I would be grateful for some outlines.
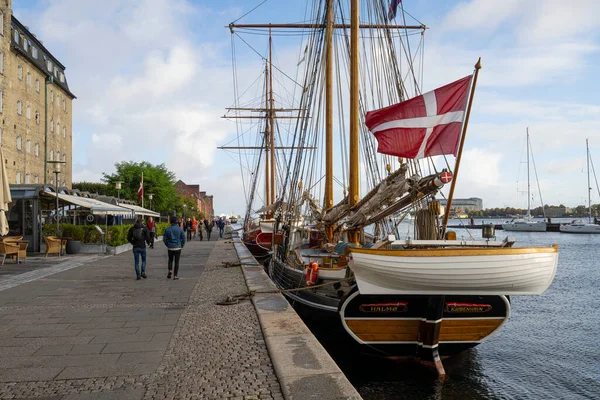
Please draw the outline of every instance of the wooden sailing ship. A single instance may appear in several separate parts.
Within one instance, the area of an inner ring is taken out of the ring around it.
[[[428,146],[427,138],[435,136],[436,127],[427,128],[420,146],[404,145],[402,137],[406,121],[386,120],[368,130],[363,117],[367,111],[395,104],[404,107],[409,101],[409,85],[414,95],[422,92],[414,62],[421,58],[409,50],[408,41],[416,31],[422,38],[426,28],[423,24],[394,24],[395,13],[386,2],[350,0],[350,5],[324,0],[315,4],[310,23],[303,24],[231,24],[231,32],[247,29],[301,29],[307,41],[302,62],[303,89],[297,105],[297,121],[286,169],[279,182],[278,202],[273,194],[267,203],[272,221],[270,257],[266,266],[268,274],[289,299],[304,309],[303,314],[336,324],[361,350],[391,357],[413,357],[435,366],[440,375],[444,374],[441,357],[450,356],[475,346],[488,338],[506,322],[510,313],[509,295],[530,295],[543,293],[552,281],[556,270],[558,251],[556,246],[539,248],[513,247],[514,239],[457,241],[446,229],[480,62],[473,75],[454,82],[465,90],[463,111],[450,110],[441,121],[458,130],[456,143],[443,144],[442,153]],[[396,157],[397,153],[377,154],[384,140],[394,141],[400,147],[411,147],[414,157]],[[416,215],[413,236],[402,239],[396,222],[410,213]],[[447,148],[457,149],[456,164],[440,169],[434,166],[437,154],[449,154]],[[452,182],[444,217],[440,216],[440,205],[436,198],[448,182]],[[343,188],[343,199],[334,204],[335,181]],[[389,113],[388,107],[367,115],[366,120]],[[335,160],[342,169],[342,179],[334,179]],[[370,189],[361,199],[359,187],[362,180]],[[309,144],[324,150],[322,159],[314,149]],[[431,94],[422,94],[426,108]],[[405,66],[400,63],[399,52],[404,52]],[[362,59],[359,54],[362,49],[371,49]],[[344,100],[346,87],[349,91],[349,105]],[[335,143],[334,131],[342,137]],[[334,108],[335,97],[342,105]],[[361,22],[360,13],[367,15]]]

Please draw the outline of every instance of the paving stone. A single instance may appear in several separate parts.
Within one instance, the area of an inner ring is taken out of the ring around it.
[[[68,354],[74,355],[77,354],[99,354],[103,350],[106,345],[105,343],[93,343],[89,344],[75,344],[72,348]]]
[[[64,344],[62,345],[51,345],[43,346],[37,351],[36,351],[35,355],[40,356],[64,355],[68,354],[74,345],[68,344]]]

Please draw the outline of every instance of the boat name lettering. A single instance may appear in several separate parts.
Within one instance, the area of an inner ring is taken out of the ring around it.
[[[359,311],[369,313],[372,312],[403,312],[407,311],[408,307],[406,302],[392,302],[390,303],[383,303],[367,304],[363,304],[359,306]]]
[[[489,304],[484,304],[462,303],[452,302],[450,303],[446,303],[445,312],[454,313],[469,313],[488,312],[492,310],[492,306]]]

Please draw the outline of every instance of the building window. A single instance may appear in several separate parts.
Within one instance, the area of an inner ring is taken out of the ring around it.
[[[35,115],[35,120],[38,125],[40,122],[40,114],[39,110],[36,110]]]
[[[0,88],[0,113],[3,112],[3,92]]]
[[[60,105],[60,95],[58,92],[56,96],[57,104],[59,107]]]
[[[66,154],[63,154],[63,156],[62,161],[65,162],[66,162]]]
[[[48,71],[52,72],[52,61],[48,60],[47,59],[46,64]]]
[[[30,140],[28,140],[30,139],[26,140],[26,152],[29,153],[30,153]]]
[[[58,121],[56,125],[56,131],[57,135],[60,135],[60,121]]]
[[[66,113],[66,99],[63,99],[63,109]]]
[[[21,173],[22,172],[18,171],[16,173],[16,184],[20,184],[21,182]]]
[[[54,100],[54,96],[53,89],[50,89],[50,102],[51,104]]]
[[[27,76],[26,81],[27,85],[31,86],[32,83],[31,72],[27,72]]]
[[[56,156],[56,160],[59,161],[61,160],[61,155],[59,151],[57,151]]]
[[[52,150],[50,150],[49,160],[52,161],[54,161],[54,151]]]
[[[63,138],[66,138],[66,127],[63,127]]]
[[[4,35],[4,15],[2,11],[0,11],[0,33],[3,37]]]
[[[53,118],[50,122],[50,131],[53,132],[54,130],[54,123]]]
[[[54,179],[52,178],[50,178],[50,181],[49,181],[52,186],[54,183]]]
[[[29,43],[25,36],[22,36],[22,38],[23,46],[26,52],[28,52],[29,48]]]
[[[0,127],[0,143],[2,143],[2,130]]]
[[[14,40],[17,44],[19,43],[19,39],[20,35],[18,31],[19,30],[14,29]]]
[[[30,182],[30,173],[26,173],[25,176],[25,184],[29,184]]]
[[[34,175],[34,184],[38,184],[39,182],[39,177],[38,175]]]
[[[26,110],[26,115],[27,119],[31,119],[31,106],[28,104],[27,103]]]
[[[59,78],[61,83],[64,83],[65,81],[65,77],[63,72],[60,72],[60,78]]]
[[[38,57],[38,50],[35,46],[31,46],[32,50],[32,56],[37,59]]]
[[[21,80],[23,79],[23,69],[22,65],[19,64],[18,67],[18,79]]]
[[[40,90],[40,82],[38,78],[36,78],[36,85],[35,83],[36,92],[38,92],[39,94]]]
[[[16,141],[16,147],[18,151],[22,150],[22,140],[21,136],[17,136]]]
[[[0,73],[2,73],[3,75],[4,69],[4,56],[3,52],[0,51]]]
[[[36,143],[34,147],[34,152],[35,156],[39,156],[39,143]]]
[[[19,100],[18,99],[17,105],[17,109],[18,115],[22,115],[22,102]]]
[[[58,67],[54,67],[54,75],[57,79],[58,77],[59,71]]]

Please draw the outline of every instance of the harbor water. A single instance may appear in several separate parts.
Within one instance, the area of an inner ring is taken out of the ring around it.
[[[456,357],[444,360],[444,366],[448,375],[447,379],[439,380],[425,367],[410,361],[393,361],[365,356],[348,354],[328,341],[322,341],[340,367],[360,393],[366,400],[383,399],[600,399],[600,349],[597,344],[600,333],[600,301],[598,294],[600,283],[600,235],[572,235],[555,232],[531,233],[496,231],[497,241],[513,235],[517,240],[515,247],[559,245],[559,259],[557,273],[551,287],[541,296],[511,296],[511,315],[508,322],[497,333],[475,348]],[[458,238],[470,238],[467,229],[455,229]],[[480,230],[469,230],[477,240],[481,238]],[[501,223],[501,220],[486,220],[487,223]],[[478,225],[483,220],[475,220]],[[323,334],[315,332],[318,337]]]

